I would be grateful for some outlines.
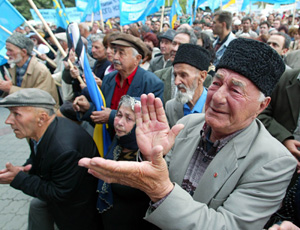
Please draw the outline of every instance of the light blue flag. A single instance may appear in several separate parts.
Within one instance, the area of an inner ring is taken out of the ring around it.
[[[174,29],[174,23],[176,22],[177,18],[177,17],[182,15],[182,9],[178,1],[179,0],[174,0],[170,11],[170,17],[169,15],[170,20],[170,24],[172,29]]]
[[[186,14],[188,14],[192,15],[192,7],[194,0],[187,0],[186,9]]]
[[[70,22],[68,18],[66,13],[59,2],[57,1],[59,0],[52,0],[54,8],[55,8],[56,12],[57,23],[57,27],[61,27],[65,29],[66,29],[68,25]]]
[[[13,6],[11,3],[6,0],[0,0],[0,7],[1,11],[0,24],[2,26],[11,32],[12,32],[18,27],[22,24],[24,23],[25,19]],[[7,61],[3,58],[6,54],[5,43],[10,34],[1,29],[0,30],[0,42],[1,56],[0,61],[1,65],[6,63]]]
[[[6,49],[4,45],[0,51],[0,66],[1,66],[7,63],[7,59],[3,58],[6,56]]]
[[[201,5],[207,1],[208,0],[195,0],[195,2],[194,15],[193,19],[194,21],[196,16],[197,10],[199,7]],[[205,6],[204,9],[202,10],[205,10]]]
[[[0,0],[0,6],[1,12],[0,21],[0,25],[1,25],[5,28],[11,32],[12,32],[18,27],[22,24],[24,23],[25,19],[13,6],[11,3],[6,0]],[[7,38],[9,36],[8,34]]]
[[[262,2],[264,2],[274,4],[291,4],[295,3],[295,0],[262,0]]]
[[[98,12],[101,10],[101,5],[100,0],[88,0],[86,8],[83,15],[81,19],[81,22],[84,22],[86,19],[87,15]]]
[[[147,16],[154,13],[158,11],[160,7],[164,5],[164,0],[120,0],[119,2],[120,4],[120,8],[119,6],[120,12],[120,25],[125,25],[140,21],[145,21]]]
[[[221,0],[208,0],[208,4],[209,8],[213,11],[211,12],[214,12],[214,10],[220,7]],[[222,0],[222,6],[226,5],[230,0]]]

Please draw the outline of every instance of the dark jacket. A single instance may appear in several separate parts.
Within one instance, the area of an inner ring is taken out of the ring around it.
[[[293,139],[293,133],[297,126],[299,113],[300,109],[300,100],[299,96],[300,92],[300,82],[297,78],[299,74],[300,70],[291,70],[285,71],[276,87],[273,92],[271,97],[271,101],[269,105],[258,117],[263,123],[269,132],[278,140],[282,142],[286,139]]]
[[[78,166],[78,161],[83,157],[94,157],[98,155],[97,149],[91,136],[75,123],[65,118],[55,118],[46,131],[37,147],[37,152],[34,154],[33,142],[30,140],[31,154],[25,165],[32,164],[32,167],[29,173],[19,172],[11,184],[11,186],[22,191],[26,194],[47,202],[49,206],[49,210],[53,217],[55,222],[60,230],[69,229],[96,229],[97,222],[96,199],[96,195],[97,179],[87,173],[87,169]]]

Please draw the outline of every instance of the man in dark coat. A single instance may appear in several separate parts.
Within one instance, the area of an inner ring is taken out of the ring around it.
[[[21,90],[8,96],[0,101],[0,107],[6,107],[11,111],[6,121],[12,128],[17,138],[28,138],[31,150],[31,154],[29,158],[23,166],[14,166],[10,163],[6,163],[6,168],[0,171],[0,184],[9,184],[13,187],[22,191],[26,194],[35,197],[30,204],[28,229],[53,229],[55,223],[60,230],[67,229],[97,229],[96,192],[97,180],[87,173],[87,171],[77,165],[79,160],[84,156],[94,157],[98,155],[97,149],[92,139],[81,127],[67,119],[56,117],[53,109],[55,104],[55,101],[50,94],[42,90],[29,88]]]

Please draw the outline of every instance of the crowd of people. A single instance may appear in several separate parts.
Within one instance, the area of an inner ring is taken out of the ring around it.
[[[37,35],[27,27],[19,27],[6,41],[8,62],[0,67],[0,107],[8,108],[10,113],[5,122],[12,128],[17,138],[27,138],[31,151],[29,158],[21,167],[8,162],[0,173],[0,184],[8,184],[33,197],[29,207],[28,230],[79,229],[249,229],[292,230],[300,228],[300,100],[297,96],[300,92],[300,18],[287,13],[273,13],[266,16],[218,11],[214,13],[198,12],[192,26],[177,20],[173,29],[167,16],[163,21],[151,16],[143,23],[120,26],[118,18],[110,19],[110,24],[102,28],[100,22],[78,23],[78,29],[94,79],[105,99],[105,105],[98,111],[86,83],[85,75],[75,49],[69,46],[66,30],[60,27],[52,26],[54,37],[50,36],[42,26],[36,26]],[[93,131],[98,131],[99,124],[108,130],[111,143],[106,153],[93,141]]]

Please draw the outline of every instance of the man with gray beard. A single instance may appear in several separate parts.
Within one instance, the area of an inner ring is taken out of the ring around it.
[[[46,91],[55,99],[56,103],[56,108],[58,108],[58,93],[53,79],[50,72],[47,68],[43,63],[39,62],[37,58],[31,54],[34,46],[33,42],[28,38],[24,35],[19,33],[13,33],[6,41],[6,47],[7,51],[6,54],[9,58],[8,63],[11,68],[8,69],[9,73],[11,77],[11,81],[6,75],[5,78],[7,80],[0,80],[0,90],[5,94],[1,96],[6,96],[15,92],[23,88],[38,88],[42,90]]]
[[[173,62],[174,69],[175,83],[177,87],[177,93],[175,98],[167,101],[166,106],[166,114],[170,127],[176,124],[177,121],[184,116],[194,113],[199,113],[204,112],[204,106],[206,99],[207,91],[203,84],[207,76],[207,72],[210,62],[210,55],[208,51],[202,47],[197,45],[189,44],[180,45]]]

